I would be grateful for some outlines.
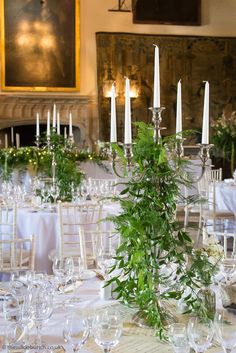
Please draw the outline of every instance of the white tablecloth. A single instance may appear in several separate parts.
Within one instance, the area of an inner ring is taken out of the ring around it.
[[[120,313],[123,320],[123,333],[119,343],[112,351],[114,353],[124,353],[122,352],[135,353],[139,352],[146,353],[168,353],[172,352],[171,346],[166,342],[160,342],[152,329],[138,328],[131,323],[131,319],[133,314],[132,310],[126,308],[114,300],[105,300],[100,297],[100,293],[103,283],[97,279],[95,278],[83,282],[82,286],[77,289],[76,293],[72,294],[73,296],[78,298],[80,300],[74,301],[74,306],[67,306],[66,311],[62,309],[62,306],[56,304],[53,314],[49,321],[45,324],[43,324],[42,335],[43,341],[46,346],[51,346],[54,352],[59,353],[71,352],[71,346],[63,341],[63,325],[65,321],[65,316],[69,314],[70,310],[74,313],[79,309],[86,309],[91,310],[92,307],[101,309],[108,306],[116,306]],[[91,335],[84,347],[81,350],[90,353],[100,353],[102,352],[101,348],[97,346],[92,335]],[[4,339],[4,333],[6,329],[6,322],[4,321],[2,312],[0,309],[0,352],[1,350],[1,343]],[[212,353],[222,353],[223,351],[221,347],[217,344],[208,349],[207,352]],[[34,333],[33,327],[30,332],[30,339],[32,340]],[[62,298],[55,299],[56,303],[60,304]],[[56,349],[56,346],[63,346],[64,350]],[[231,353],[236,352],[234,348]],[[72,295],[67,296],[67,300]]]
[[[216,184],[216,204],[218,209],[226,210],[230,211],[234,213],[236,218],[236,185],[230,184],[223,182],[219,182],[217,183]]]
[[[36,248],[35,271],[46,271],[47,273],[51,273],[52,262],[47,258],[50,251],[58,246],[59,234],[58,219],[58,215],[56,211],[52,212],[45,210],[37,210],[29,208],[22,208],[17,210],[17,235],[22,238],[27,238],[32,235],[35,235],[36,244]],[[112,203],[103,205],[102,220],[111,215],[115,215],[119,212],[120,208],[119,203]],[[105,223],[105,226],[109,227],[112,225],[109,223]]]

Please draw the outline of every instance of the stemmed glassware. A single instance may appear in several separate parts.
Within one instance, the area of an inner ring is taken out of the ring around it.
[[[214,333],[214,326],[212,320],[211,320],[207,318],[202,318],[194,317],[189,320],[187,328],[187,332],[190,345],[195,351],[197,353],[204,353],[211,345]]]
[[[236,335],[235,324],[236,320],[234,316],[235,315],[235,311],[234,310],[234,315],[228,311],[226,310],[220,310],[222,311],[217,311],[215,315],[215,321],[214,319],[215,327],[216,337],[219,342],[224,350],[225,353],[230,353],[236,345]]]
[[[113,259],[114,253],[111,251],[106,251],[105,247],[102,245],[98,248],[97,257],[97,264],[100,269],[105,280],[108,280],[109,278],[109,272],[115,262],[114,257]]]
[[[93,333],[95,341],[103,350],[104,353],[110,352],[112,348],[116,346],[119,342],[122,332],[122,321],[120,315],[118,311],[112,308],[107,308],[97,312],[95,315],[93,322]]]
[[[59,257],[55,257],[53,261],[53,267],[52,265],[53,272],[56,277],[57,284],[57,288],[65,295],[65,291],[66,285],[71,278],[73,277],[74,273],[74,263],[73,258],[69,257],[67,258]],[[65,302],[66,301],[62,300],[62,305],[65,310]]]
[[[42,345],[42,337],[41,332],[43,324],[47,322],[50,318],[53,312],[53,297],[51,292],[41,288],[37,288],[36,290],[32,290],[32,293],[30,294],[29,301],[29,305],[31,313],[31,318],[35,325],[37,332],[36,343],[38,346]]]
[[[231,280],[232,282],[233,277],[236,273],[236,259],[225,259],[221,262],[220,267],[220,271],[223,276],[225,280],[226,284],[230,284]]]
[[[72,345],[73,351],[74,352],[78,352],[83,347],[87,340],[89,336],[90,330],[87,318],[86,317],[82,311],[80,311],[79,314],[75,313],[71,313],[67,316],[63,329],[63,336],[64,340]]]

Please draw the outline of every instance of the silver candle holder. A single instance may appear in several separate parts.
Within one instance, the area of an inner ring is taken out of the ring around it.
[[[119,161],[118,154],[114,148],[114,143],[109,143],[109,156],[114,174],[120,178],[124,178],[126,176],[131,176],[133,167],[132,160],[133,158],[132,143],[127,144],[123,144],[119,143],[117,144],[123,147],[123,151],[126,162],[125,172],[121,176],[121,174],[117,169],[117,164]],[[162,113],[165,109],[165,107],[151,107],[148,109],[152,112],[153,132],[153,139],[155,144],[160,144],[162,140],[161,131],[167,128],[165,127],[161,127],[162,119]],[[199,156],[201,163],[201,172],[199,177],[194,181],[197,182],[202,178],[204,174],[206,169],[207,163],[210,157],[210,150],[213,146],[213,144],[199,144],[200,147]],[[174,152],[178,159],[184,158],[184,154],[183,141],[186,140],[181,137],[176,139],[175,147],[174,148]]]
[[[154,143],[160,144],[161,142],[162,137],[161,136],[161,131],[165,129],[166,129],[166,127],[162,127],[160,126],[162,121],[162,113],[165,109],[165,107],[150,107],[149,109],[152,113],[152,120],[154,127],[154,134],[153,139],[154,137]]]

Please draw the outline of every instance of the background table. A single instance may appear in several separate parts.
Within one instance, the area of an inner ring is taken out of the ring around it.
[[[36,247],[35,270],[38,271],[45,271],[50,274],[52,270],[52,262],[47,258],[51,250],[57,248],[59,244],[59,236],[58,215],[56,211],[52,212],[48,210],[37,210],[29,208],[23,208],[18,210],[17,219],[17,235],[22,238],[22,237],[26,238],[32,235],[35,235],[36,244],[35,249]],[[104,204],[102,212],[102,220],[109,216],[118,214],[120,207],[118,203],[108,203]],[[111,226],[111,222],[104,222],[105,230],[110,230]]]

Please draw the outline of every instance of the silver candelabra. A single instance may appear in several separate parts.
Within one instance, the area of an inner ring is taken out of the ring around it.
[[[125,167],[126,171],[122,174],[118,170],[117,165],[120,161],[117,153],[114,147],[114,143],[109,143],[109,156],[114,174],[120,178],[124,178],[126,176],[132,176],[132,171],[133,165],[132,163],[133,153],[132,149],[133,145],[132,143],[124,144],[119,143],[117,144],[123,147],[123,148],[126,165]],[[151,107],[148,109],[152,112],[153,132],[153,138],[155,144],[160,144],[162,140],[161,131],[167,128],[165,127],[161,127],[162,119],[162,113],[165,109],[165,107]],[[201,172],[199,177],[194,181],[198,182],[202,178],[204,174],[206,169],[207,163],[210,157],[209,151],[214,146],[211,144],[204,144],[200,143],[202,144],[198,144],[200,150],[198,155],[201,162]],[[176,139],[175,147],[174,148],[174,152],[178,159],[182,159],[184,155],[184,151],[183,144],[184,139],[180,137]]]

